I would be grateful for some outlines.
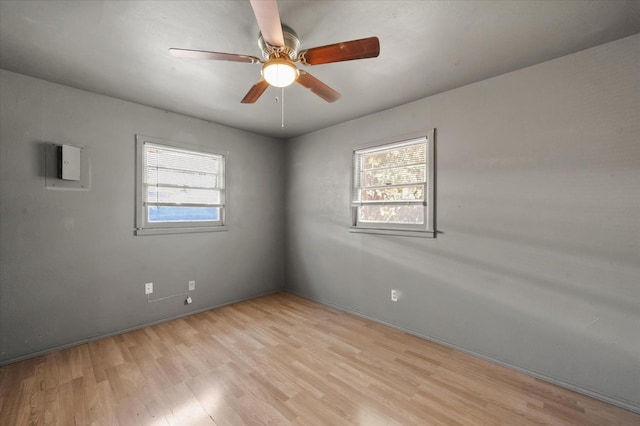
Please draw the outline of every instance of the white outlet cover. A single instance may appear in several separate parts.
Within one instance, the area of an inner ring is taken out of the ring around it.
[[[189,281],[188,285],[188,289],[191,291],[195,290],[195,281],[191,280],[193,281]]]
[[[145,286],[145,294],[147,295],[153,293],[153,283],[146,283]]]

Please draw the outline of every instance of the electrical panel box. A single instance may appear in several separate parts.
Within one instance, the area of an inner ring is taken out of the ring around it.
[[[77,145],[66,145],[58,143],[46,142],[40,143],[44,156],[44,168],[43,172],[45,187],[49,189],[62,190],[75,190],[86,191],[90,190],[91,182],[91,164],[88,147]],[[69,164],[64,164],[66,160]],[[75,171],[72,170],[75,165]]]
[[[79,147],[68,145],[61,145],[58,152],[59,158],[59,168],[58,177],[63,180],[80,181],[81,173],[81,148]]]

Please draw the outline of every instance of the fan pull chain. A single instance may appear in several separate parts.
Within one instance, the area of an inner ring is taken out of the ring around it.
[[[284,87],[282,87],[281,100],[281,127],[283,128],[285,127],[284,120]]]

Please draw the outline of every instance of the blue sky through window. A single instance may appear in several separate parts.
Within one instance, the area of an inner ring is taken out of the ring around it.
[[[220,209],[219,207],[202,207],[180,206],[153,206],[148,208],[148,218],[149,222],[178,222],[201,221],[219,221]]]

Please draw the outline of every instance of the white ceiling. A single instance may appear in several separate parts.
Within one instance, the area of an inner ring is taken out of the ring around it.
[[[353,1],[283,0],[278,2],[282,22],[295,30],[301,38],[301,49],[372,36],[380,37],[381,52],[378,58],[322,65],[305,69],[344,95],[336,103],[329,104],[297,84],[285,89],[285,127],[281,129],[280,89],[270,87],[256,104],[243,105],[239,102],[259,77],[261,65],[227,62],[180,59],[169,56],[167,48],[176,47],[260,56],[257,42],[258,28],[248,0],[212,1],[14,1],[0,0],[0,68],[78,88],[279,138],[288,138],[601,44],[640,32],[640,1]]]

